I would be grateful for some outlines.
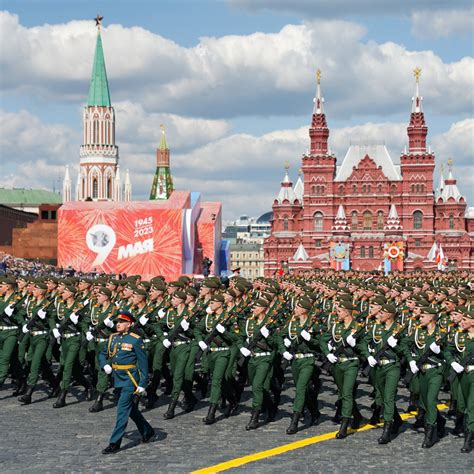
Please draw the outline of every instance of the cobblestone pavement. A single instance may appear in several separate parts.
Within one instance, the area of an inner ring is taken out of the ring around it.
[[[122,445],[125,449],[115,455],[103,456],[100,450],[106,446],[115,420],[115,413],[111,396],[103,412],[94,415],[88,412],[89,402],[82,401],[81,391],[74,389],[72,395],[68,395],[68,406],[62,409],[54,409],[42,386],[34,395],[33,404],[22,407],[15,398],[9,396],[11,386],[6,385],[0,393],[1,428],[0,435],[0,473],[21,472],[29,473],[50,472],[146,472],[181,473],[203,468],[307,438],[337,430],[337,425],[331,422],[335,397],[332,382],[324,378],[320,405],[323,415],[321,423],[313,428],[300,423],[300,431],[294,436],[285,435],[285,430],[289,423],[293,386],[288,386],[282,397],[283,404],[275,422],[264,425],[254,432],[245,432],[245,425],[249,419],[250,405],[248,387],[244,395],[244,402],[238,415],[227,420],[220,416],[215,426],[205,426],[201,420],[207,412],[207,402],[199,403],[196,410],[189,414],[182,414],[179,408],[175,420],[164,420],[162,416],[169,400],[163,396],[155,409],[143,412],[157,432],[156,441],[150,444],[139,444],[139,436],[132,421]],[[460,453],[462,440],[449,434],[429,450],[421,449],[423,434],[412,431],[410,420],[404,424],[403,432],[387,446],[379,446],[376,442],[382,430],[375,429],[354,433],[344,440],[332,439],[246,464],[229,472],[281,473],[296,472],[458,472],[474,472],[474,455]],[[363,383],[358,387],[359,403],[364,416],[369,417],[369,387]],[[399,398],[399,408],[404,409],[407,404],[406,392],[402,391]],[[450,431],[454,420],[449,420],[447,425]],[[442,393],[441,401],[446,401],[446,394]]]

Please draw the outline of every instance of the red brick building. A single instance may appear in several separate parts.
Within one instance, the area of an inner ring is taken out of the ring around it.
[[[427,256],[435,241],[441,244],[449,266],[461,269],[474,269],[474,208],[469,208],[456,183],[450,161],[448,178],[442,176],[436,190],[433,180],[435,165],[435,155],[426,145],[427,128],[422,107],[422,98],[419,92],[419,69],[415,72],[416,85],[409,125],[407,129],[408,147],[400,157],[400,164],[395,164],[383,143],[352,142],[341,164],[328,147],[329,130],[324,112],[319,77],[311,125],[309,129],[310,143],[309,153],[302,156],[302,171],[304,178],[300,177],[294,187],[289,178],[287,169],[278,195],[273,203],[272,233],[264,242],[265,273],[270,275],[286,261],[292,269],[328,268],[330,264],[330,244],[347,244],[349,249],[350,268],[368,270],[380,268],[384,258],[384,245],[391,242],[403,242],[403,269],[410,270],[435,267],[435,263],[427,260]]]

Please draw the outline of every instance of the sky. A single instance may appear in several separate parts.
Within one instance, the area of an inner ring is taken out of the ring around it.
[[[102,38],[111,99],[116,112],[116,137],[122,170],[129,169],[135,199],[148,199],[156,163],[156,149],[160,136],[160,124],[164,124],[171,153],[171,166],[176,188],[201,192],[205,201],[221,201],[226,221],[244,214],[257,217],[270,210],[283,178],[285,162],[290,164],[290,178],[296,183],[302,156],[310,146],[308,133],[316,87],[315,70],[322,70],[321,86],[330,134],[329,143],[340,164],[352,140],[383,140],[396,164],[407,142],[407,130],[415,84],[412,70],[421,67],[420,89],[428,129],[428,142],[436,156],[436,177],[449,158],[453,159],[453,173],[469,205],[474,206],[474,80],[473,40],[474,10],[469,0],[445,0],[190,0],[76,0],[72,3],[58,0],[0,0],[0,187],[25,187],[61,190],[65,167],[68,163],[74,185],[77,175],[82,134],[82,111],[87,99],[96,39],[95,15],[104,15]]]

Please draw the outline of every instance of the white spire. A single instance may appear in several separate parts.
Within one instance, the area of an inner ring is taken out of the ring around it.
[[[336,219],[345,220],[346,218],[346,217],[343,205],[341,204],[338,209],[336,217]]]
[[[316,73],[317,81],[317,89],[315,98],[313,99],[314,103],[313,115],[314,114],[323,114],[324,112],[323,106],[324,100],[324,99],[321,94],[320,80],[321,78],[321,71],[318,69]]]
[[[384,227],[385,231],[397,231],[402,230],[402,228],[398,214],[395,204],[392,204],[390,208],[389,214],[387,220],[387,221]]]
[[[128,168],[126,171],[124,187],[124,201],[131,201],[132,199],[132,188],[130,180],[129,172]]]
[[[293,261],[308,261],[309,259],[308,253],[306,251],[302,243],[301,242],[297,250],[293,256]]]
[[[115,179],[115,201],[119,202],[122,201],[122,189],[120,173],[120,167],[121,166],[117,165]]]
[[[414,73],[416,81],[415,93],[413,97],[412,98],[412,113],[415,113],[422,112],[422,102],[423,98],[420,96],[419,89],[419,79],[421,74],[421,70],[418,66],[416,69],[415,67]]]
[[[337,214],[334,220],[333,230],[336,231],[343,231],[345,232],[349,230],[349,228],[346,217],[343,205],[341,203],[338,208]]]
[[[281,187],[278,196],[276,198],[279,204],[283,204],[285,200],[288,201],[288,204],[293,204],[296,199],[297,199],[292,187],[292,182],[290,181],[288,173],[289,165],[287,162],[285,165],[285,175],[283,180],[281,183]]]
[[[449,199],[454,199],[455,202],[459,202],[462,199],[464,199],[457,185],[457,180],[453,177],[452,168],[453,160],[449,158],[448,162],[449,166],[449,171],[448,178],[444,182],[444,186],[439,196],[444,202],[448,202]]]
[[[75,197],[76,201],[80,201],[82,199],[81,192],[81,177],[80,168],[77,176],[75,193]]]
[[[304,189],[304,184],[301,178],[301,174],[300,173],[296,184],[295,185],[293,190],[296,197],[300,202],[301,203],[303,203]]]
[[[62,195],[63,203],[72,201],[71,200],[71,181],[69,173],[69,166],[67,165],[66,164],[65,175],[63,182],[63,191]]]
[[[441,168],[441,170],[439,183],[438,187],[436,191],[436,197],[439,197],[442,193],[445,185],[444,174],[444,167],[442,163]]]
[[[397,212],[395,204],[392,204],[390,209],[388,218],[391,219],[399,219],[398,212]]]

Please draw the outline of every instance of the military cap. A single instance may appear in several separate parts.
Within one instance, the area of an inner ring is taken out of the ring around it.
[[[112,292],[107,288],[106,287],[102,287],[98,290],[98,294],[101,294],[106,296],[110,298],[112,296]]]
[[[178,279],[178,281],[180,281],[186,285],[188,285],[189,284],[191,280],[188,276],[184,275],[181,275]]]
[[[265,292],[264,291],[261,295],[261,297],[269,302],[271,302],[275,295],[271,293]]]
[[[327,285],[326,283],[327,288],[333,290],[338,290],[339,288],[337,284],[332,283],[328,283]]]
[[[342,302],[348,302],[346,301],[352,302],[353,298],[351,294],[347,294],[345,293],[340,295],[336,298]]]
[[[47,276],[49,277],[46,277],[44,281],[48,282],[52,282],[53,283],[58,284],[58,280],[59,281],[56,277],[52,276]]]
[[[144,289],[140,289],[142,288],[135,287],[135,289],[133,291],[134,295],[139,295],[145,297],[147,296],[147,291]]]
[[[186,292],[181,290],[174,291],[172,296],[180,299],[184,301],[186,298]]]
[[[139,285],[140,286],[144,288],[146,289],[144,290],[148,290],[151,286],[151,283],[148,281],[141,281]]]
[[[474,311],[472,310],[468,311],[466,311],[463,315],[463,317],[469,318],[470,319],[474,319]]]
[[[458,304],[459,302],[458,298],[455,296],[451,296],[447,298],[446,301],[454,303],[454,304]]]
[[[160,280],[164,282],[166,281],[165,277],[161,275],[159,275],[154,277],[150,280],[152,283],[155,282],[156,280]]]
[[[74,286],[70,285],[69,285],[65,287],[65,290],[71,292],[69,293],[75,294],[76,292],[76,288]]]
[[[85,277],[80,277],[78,281],[80,282],[78,283],[85,283],[90,285],[91,284],[91,280]]]
[[[381,306],[386,304],[386,298],[383,296],[379,295],[371,300],[371,303],[374,304],[379,305]]]
[[[154,281],[151,284],[151,288],[156,290],[157,291],[165,291],[167,287],[165,282],[162,280],[159,279]]]
[[[131,312],[125,309],[120,309],[117,315],[117,319],[123,320],[132,323],[136,320],[135,319]]]
[[[297,305],[304,309],[308,311],[311,310],[312,306],[311,302],[308,299],[304,298],[300,298],[297,303]]]
[[[395,315],[397,311],[395,306],[391,304],[385,304],[383,305],[382,306],[382,311]]]
[[[27,282],[28,280],[28,278],[24,276],[20,275],[16,277],[17,282],[19,280]]]
[[[221,294],[215,294],[211,299],[211,301],[219,302],[220,303],[224,303],[224,296]]]
[[[255,301],[254,306],[268,308],[269,306],[269,302],[264,299],[260,298]]]
[[[350,301],[341,301],[338,306],[344,309],[352,311],[356,309]]]
[[[46,285],[46,283],[44,283],[40,280],[36,280],[38,281],[35,281],[35,287],[40,289],[41,290],[46,290],[49,288]]]
[[[10,286],[15,286],[16,282],[15,278],[11,277],[6,277],[1,281],[1,285],[2,284]]]
[[[414,288],[410,286],[405,286],[403,289],[403,291],[407,291],[410,292],[414,291]]]
[[[192,297],[197,298],[199,295],[198,291],[194,288],[190,287],[186,289],[186,293],[189,295],[194,296]]]
[[[185,286],[184,283],[178,280],[174,281],[172,281],[167,285],[170,287],[184,289]]]
[[[229,288],[224,292],[229,295],[233,298],[235,298],[237,296],[235,292],[232,288]]]
[[[315,292],[311,291],[307,291],[304,296],[309,300],[313,302],[317,299],[317,294]]]
[[[429,306],[425,306],[421,308],[421,313],[424,314],[428,314],[432,315],[436,317],[438,314],[438,310]]]
[[[271,286],[269,286],[269,287],[265,289],[266,294],[267,293],[271,293],[272,295],[276,295],[278,292],[279,291],[275,288]]]
[[[458,313],[463,314],[467,312],[468,311],[468,307],[466,306],[458,306],[451,312],[454,313]]]
[[[207,279],[203,282],[202,286],[211,289],[217,289],[219,288],[219,284],[213,279]]]
[[[120,281],[118,280],[112,279],[108,279],[110,280],[107,280],[106,284],[115,286],[116,287],[120,285]]]

